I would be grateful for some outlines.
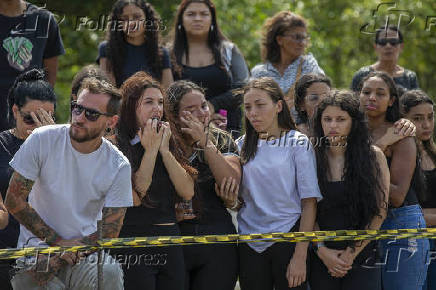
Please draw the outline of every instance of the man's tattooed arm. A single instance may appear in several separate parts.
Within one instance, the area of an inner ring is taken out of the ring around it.
[[[26,200],[33,186],[34,182],[22,176],[15,171],[12,175],[6,195],[5,205],[9,212],[23,225],[36,236],[50,245],[54,245],[57,240],[58,242],[61,238],[56,232],[45,223],[39,215],[29,204]]]
[[[126,212],[126,208],[124,207],[106,207],[104,208],[103,209],[103,214],[102,237],[105,238],[117,238],[119,235],[121,228],[123,224],[124,218]]]

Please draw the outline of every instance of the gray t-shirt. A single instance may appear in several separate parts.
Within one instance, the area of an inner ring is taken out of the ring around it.
[[[97,228],[97,220],[102,219],[102,207],[129,207],[133,205],[132,197],[131,170],[128,160],[115,146],[105,139],[97,150],[88,154],[84,154],[77,151],[72,147],[69,132],[70,125],[52,125],[35,129],[19,149],[10,163],[14,170],[26,178],[35,182],[28,198],[29,203],[46,223],[64,239],[80,238],[94,233]],[[21,224],[18,247],[44,246],[45,244]]]
[[[282,232],[289,232],[301,216],[301,199],[310,198],[323,199],[318,186],[315,155],[310,141],[305,135],[297,131],[291,130],[279,139],[268,140],[259,140],[257,152],[254,158],[243,166],[243,175],[240,193],[245,203],[238,213],[238,234],[244,234]],[[274,243],[268,242],[255,242],[248,245],[260,254]],[[236,141],[241,150],[246,135]]]

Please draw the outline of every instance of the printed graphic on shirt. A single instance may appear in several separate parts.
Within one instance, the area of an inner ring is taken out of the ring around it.
[[[3,40],[3,47],[7,52],[7,58],[10,66],[20,71],[23,71],[29,66],[32,59],[32,50],[33,46],[32,42],[28,39],[24,37],[9,37]]]

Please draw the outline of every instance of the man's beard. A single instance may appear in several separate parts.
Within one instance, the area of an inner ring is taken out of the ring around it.
[[[79,143],[81,143],[93,140],[100,137],[101,132],[102,131],[97,128],[93,129],[89,129],[82,127],[83,128],[85,129],[86,133],[82,136],[78,136],[78,134],[74,134],[72,125],[70,127],[69,132],[71,139]],[[77,126],[81,127],[81,126],[76,124],[76,126]]]

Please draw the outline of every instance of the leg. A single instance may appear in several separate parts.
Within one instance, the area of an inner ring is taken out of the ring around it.
[[[25,271],[21,271],[14,276],[11,281],[11,284],[14,290],[62,290],[66,289],[66,288],[63,282],[57,277],[55,277],[48,282],[47,285],[43,286],[38,286],[30,274]]]
[[[97,253],[94,253],[79,263],[71,267],[70,273],[67,273],[66,278],[66,284],[72,289],[96,289],[98,281],[97,272]],[[103,267],[103,289],[124,289],[123,282],[123,273],[119,263],[106,253],[105,252]]]
[[[301,285],[297,287],[289,288],[287,279],[286,275],[288,266],[294,252],[295,247],[295,243],[280,242],[274,244],[267,250],[271,252],[272,262],[272,272],[275,290],[299,289],[303,290],[307,289],[307,283],[305,282]]]
[[[328,272],[328,270],[324,264],[313,250],[309,250],[309,258],[310,260],[309,265],[310,265],[308,274],[309,278],[310,290],[341,290],[342,279],[332,277]]]
[[[155,289],[160,290],[179,290],[185,282],[185,267],[184,262],[183,251],[181,246],[174,246],[170,247],[162,248],[158,249],[161,253],[161,259],[158,259],[162,262],[161,265],[157,266],[158,270],[157,279],[157,284]],[[151,288],[144,288],[147,289],[153,289]]]
[[[242,290],[273,290],[273,282],[271,265],[268,261],[266,257],[266,253],[258,253],[254,250],[246,243],[242,243],[238,245],[239,255],[239,279],[240,285]]]
[[[238,264],[237,251],[236,245],[229,245],[212,244],[208,245],[199,245],[204,248],[204,254],[202,258],[202,265],[196,270],[194,275],[191,275],[191,290],[201,290],[205,289],[212,290],[234,290],[237,279]]]
[[[342,290],[352,289],[355,290],[365,290],[369,289],[374,290],[382,290],[381,275],[381,268],[379,267],[367,268],[360,265],[353,265],[353,269],[351,269],[347,275],[343,279]]]

